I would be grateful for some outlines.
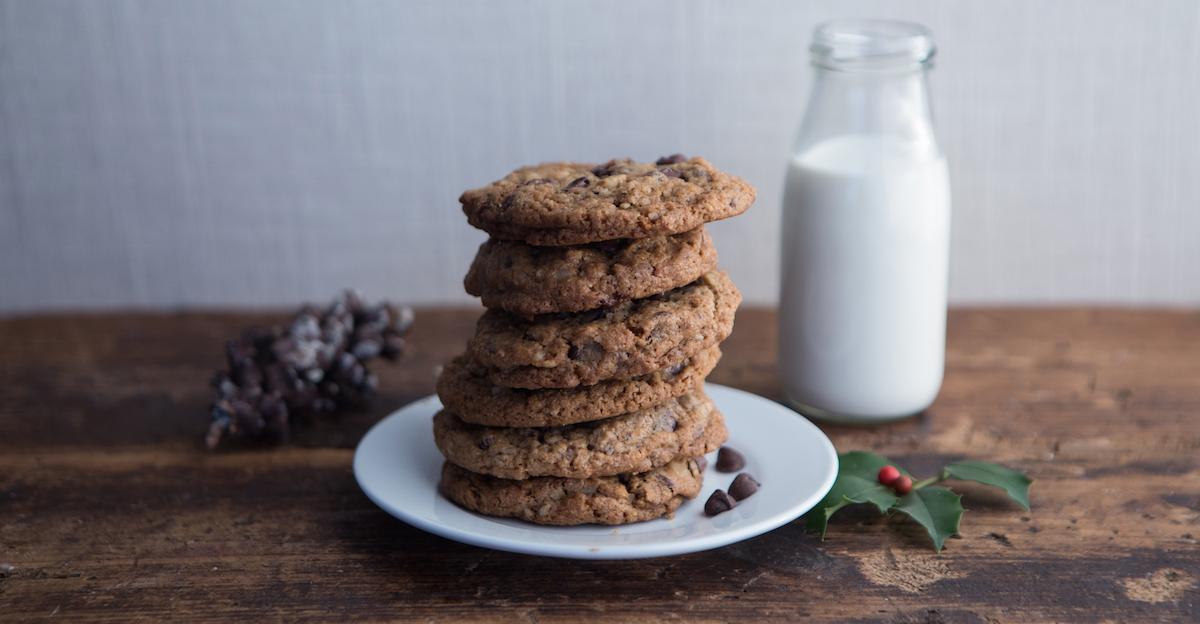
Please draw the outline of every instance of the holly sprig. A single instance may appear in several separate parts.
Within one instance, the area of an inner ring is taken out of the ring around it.
[[[838,475],[830,491],[815,508],[805,515],[806,529],[819,534],[824,539],[829,519],[841,509],[854,504],[871,504],[882,514],[897,511],[906,515],[925,528],[938,552],[942,549],[945,539],[959,533],[959,524],[964,511],[960,495],[938,484],[948,480],[965,480],[1001,488],[1025,510],[1030,509],[1028,491],[1032,480],[1024,474],[997,464],[971,460],[955,462],[944,466],[937,476],[917,481],[909,472],[883,456],[864,451],[851,451],[839,455]],[[881,483],[881,469],[893,466],[900,474],[899,480],[889,483]],[[906,480],[902,487],[897,484]]]

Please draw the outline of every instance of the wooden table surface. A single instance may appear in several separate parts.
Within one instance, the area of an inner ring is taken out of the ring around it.
[[[939,399],[925,415],[896,424],[871,428],[823,426],[840,450],[869,449],[891,456],[920,475],[962,456],[1002,462],[1031,473],[1033,510],[1026,513],[986,487],[965,486],[963,532],[937,556],[919,529],[900,518],[881,519],[870,511],[847,511],[835,518],[825,543],[805,533],[798,522],[745,542],[702,554],[637,561],[591,562],[538,558],[476,548],[426,534],[384,514],[358,490],[351,472],[352,448],[373,421],[432,390],[435,367],[462,348],[477,310],[419,310],[410,352],[399,365],[377,364],[382,390],[373,410],[304,428],[290,446],[273,450],[207,453],[200,442],[207,423],[208,377],[221,363],[221,343],[245,324],[270,322],[270,315],[218,314],[63,316],[0,320],[0,620],[312,620],[378,619],[543,621],[607,617],[623,620],[1032,621],[1200,621],[1200,313],[1192,311],[956,310],[950,316],[947,378]],[[744,309],[712,380],[778,398],[774,313]]]

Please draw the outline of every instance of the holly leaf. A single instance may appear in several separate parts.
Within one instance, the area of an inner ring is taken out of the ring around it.
[[[899,499],[891,487],[878,483],[878,471],[885,466],[896,464],[885,457],[865,451],[852,451],[839,455],[839,481],[842,485],[840,493],[846,500],[855,503],[869,503],[874,505],[882,515],[893,507]],[[900,473],[912,477],[907,471],[896,466]]]
[[[898,502],[899,498],[890,487],[879,484],[877,480],[868,481],[856,476],[849,476],[844,479],[846,491],[843,495],[846,500],[852,503],[872,503],[882,515],[892,508]]]
[[[961,496],[944,487],[929,486],[911,492],[901,497],[894,509],[906,514],[924,527],[933,541],[936,550],[940,552],[947,537],[957,534],[960,520],[964,511],[961,505]]]
[[[820,539],[823,540],[826,534],[828,521],[835,512],[851,503],[845,500],[838,502],[827,502],[824,500],[814,508],[804,515],[805,525],[805,530],[809,532],[818,534]]]
[[[886,458],[866,451],[852,451],[839,455],[839,464],[838,475],[830,491],[815,508],[805,516],[806,529],[819,535],[823,539],[826,533],[828,521],[838,510],[855,503],[871,503],[882,513],[887,513],[899,500],[891,488],[878,484],[877,477],[879,469],[892,463]],[[902,468],[901,473],[907,474]]]
[[[865,451],[850,451],[839,455],[839,476],[844,474],[857,476],[872,481],[877,479],[879,470],[887,465],[896,466],[901,473],[910,476],[912,475],[887,458],[877,454]]]
[[[943,477],[972,481],[1004,489],[1009,496],[1026,510],[1030,509],[1028,491],[1032,480],[1022,473],[996,464],[980,461],[969,460],[952,463],[943,468]]]

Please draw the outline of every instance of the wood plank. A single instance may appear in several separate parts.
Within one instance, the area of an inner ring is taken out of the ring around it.
[[[272,315],[222,314],[59,316],[0,321],[0,620],[74,619],[90,621],[162,620],[227,621],[232,618],[564,621],[599,615],[623,620],[1008,621],[1200,621],[1200,314],[1191,311],[1073,310],[956,310],[951,314],[946,385],[937,403],[921,418],[874,428],[823,426],[841,450],[864,448],[887,454],[919,474],[932,472],[945,461],[967,456],[1006,462],[1034,476],[1033,511],[1025,513],[994,492],[965,484],[963,535],[936,556],[915,526],[855,508],[836,518],[823,544],[794,523],[756,539],[707,553],[632,562],[580,562],[527,557],[456,544],[413,529],[378,510],[358,491],[350,471],[353,444],[374,421],[398,406],[432,391],[435,367],[460,350],[472,329],[477,310],[420,310],[411,350],[401,365],[377,368],[383,392],[372,409],[302,428],[293,444],[273,450],[207,453],[202,447],[208,376],[220,363],[220,343],[244,324],[270,322]],[[775,316],[770,310],[744,310],[713,379],[777,398]]]

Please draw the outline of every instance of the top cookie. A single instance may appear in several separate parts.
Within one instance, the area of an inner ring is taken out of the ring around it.
[[[640,238],[685,232],[708,222],[735,216],[745,211],[755,199],[755,190],[742,179],[719,171],[702,158],[675,155],[659,159],[656,163],[637,163],[628,159],[613,160],[598,166],[580,163],[550,163],[520,168],[490,185],[462,193],[460,201],[470,224],[499,239],[522,240],[531,245],[553,246],[570,245],[624,238]]]

